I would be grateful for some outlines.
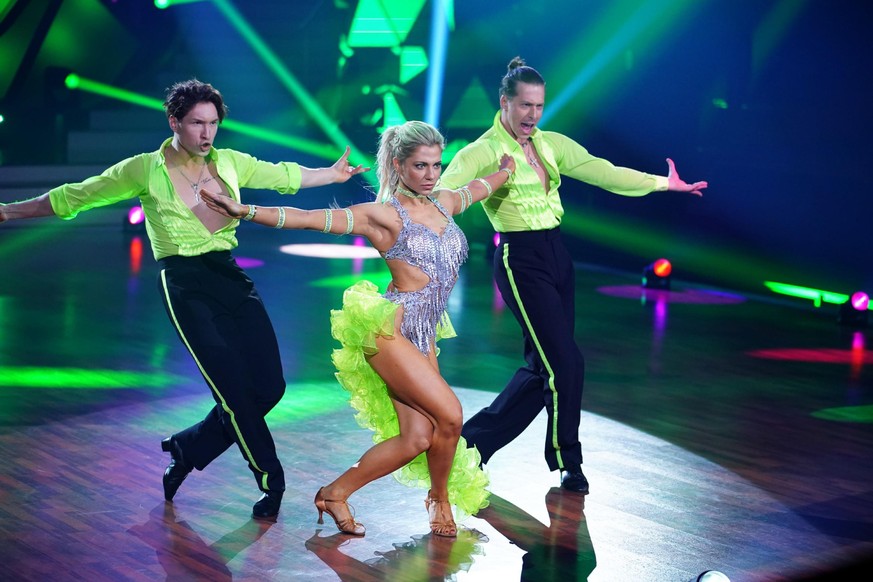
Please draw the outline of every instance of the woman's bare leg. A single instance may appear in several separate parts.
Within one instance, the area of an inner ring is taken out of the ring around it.
[[[363,536],[365,529],[363,525],[356,522],[346,501],[350,495],[365,485],[398,469],[406,464],[427,448],[432,427],[429,421],[416,411],[399,402],[392,400],[400,422],[400,434],[375,445],[366,451],[359,461],[328,485],[321,488],[316,495],[315,503],[319,510],[327,511],[335,519],[339,530]]]
[[[441,535],[455,535],[455,528],[450,506],[447,502],[448,492],[447,484],[459,438],[463,420],[462,409],[457,397],[439,373],[433,348],[429,357],[424,358],[411,343],[406,342],[391,352],[381,351],[369,360],[373,367],[386,382],[394,398],[414,409],[430,421],[432,429],[430,446],[427,450],[427,458],[432,487],[427,498],[442,503],[427,503],[431,524],[446,524],[432,531]]]
[[[433,430],[430,421],[415,410],[396,400],[392,400],[400,422],[400,434],[375,445],[366,451],[356,463],[324,488],[325,496],[330,499],[344,500],[363,486],[404,466],[430,446],[430,440]]]
[[[434,497],[445,499],[447,494],[447,484],[463,420],[462,408],[456,396],[437,370],[433,356],[426,358],[409,342],[401,338],[392,350],[382,349],[370,359],[371,366],[385,380],[393,398],[414,409],[429,420],[432,426],[432,434],[428,451],[428,461]]]
[[[393,338],[377,338],[378,353],[370,358],[370,364],[386,383],[399,419],[400,434],[370,448],[357,463],[322,490],[323,498],[333,500],[344,500],[361,487],[402,467],[423,451],[428,451],[428,462],[432,483],[432,498],[447,500],[447,483],[463,420],[460,402],[439,374],[434,359],[423,356],[414,345],[400,335]],[[338,515],[348,511],[342,504],[329,504]],[[451,511],[448,507],[439,514],[449,513],[443,517],[451,521]]]

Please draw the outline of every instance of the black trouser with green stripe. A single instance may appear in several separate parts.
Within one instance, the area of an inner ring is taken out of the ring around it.
[[[186,462],[201,470],[236,442],[262,491],[285,491],[284,475],[265,416],[283,398],[285,384],[275,331],[252,281],[227,251],[207,253],[196,257],[173,256],[161,259],[158,285],[169,316],[181,340],[191,354],[208,385],[216,403],[203,420],[175,435]]]
[[[545,442],[545,458],[551,471],[581,466],[582,458],[579,430],[584,373],[584,359],[574,339],[575,317],[575,275],[571,257],[563,242],[558,228],[552,230],[506,233],[500,233],[500,243],[494,254],[494,277],[505,302],[521,325],[524,341],[524,357],[527,365],[518,369],[507,385],[491,404],[476,414],[463,425],[462,435],[470,446],[477,446],[485,463],[497,451],[521,434],[545,407],[548,417]]]

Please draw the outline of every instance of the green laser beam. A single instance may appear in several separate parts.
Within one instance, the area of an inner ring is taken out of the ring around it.
[[[0,386],[75,389],[163,388],[176,385],[187,380],[178,376],[162,372],[139,372],[123,370],[80,368],[32,367],[0,367]]]
[[[227,119],[222,123],[222,127],[231,131],[259,139],[266,142],[273,143],[322,158],[333,161],[341,155],[343,148],[294,136],[243,122]],[[72,90],[79,90],[96,94],[149,109],[163,111],[163,101],[83,77],[72,72],[65,80],[66,86]]]
[[[298,101],[306,112],[333,142],[338,147],[343,149],[348,145],[351,149],[349,160],[354,165],[360,164],[373,167],[372,157],[363,154],[340,129],[338,125],[320,106],[293,74],[281,61],[230,2],[226,0],[213,0],[214,5],[252,48],[267,67]],[[373,185],[378,181],[374,174],[368,173],[362,176]]]
[[[769,289],[775,293],[806,299],[811,299],[816,307],[820,307],[822,303],[827,303],[841,305],[850,299],[848,294],[829,291],[785,283],[769,281],[765,281],[764,285]],[[868,310],[873,310],[873,302],[868,306]]]

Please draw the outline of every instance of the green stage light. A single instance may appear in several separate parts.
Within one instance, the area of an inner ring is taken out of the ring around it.
[[[348,46],[353,47],[398,47],[404,42],[423,8],[426,0],[361,0],[357,6],[348,37]]]
[[[388,127],[405,123],[407,120],[394,94],[390,92],[386,92],[383,97],[383,109],[384,113],[383,118],[383,124],[379,131],[382,132]]]
[[[490,126],[498,106],[496,98],[492,96],[487,92],[478,76],[472,80],[461,96],[454,110],[448,117],[446,121],[446,127],[454,129],[484,129]]]
[[[268,418],[271,426],[302,421],[336,411],[345,410],[349,407],[349,393],[340,386],[336,381],[328,382],[317,382],[295,381],[293,387],[282,401],[269,412]]]
[[[775,270],[783,268],[749,252],[744,253],[736,249],[705,244],[696,240],[686,240],[667,226],[660,226],[655,222],[638,220],[588,207],[580,210],[565,202],[566,211],[560,227],[565,233],[648,262],[654,252],[669,255],[674,263],[681,264],[684,273],[697,273],[709,279],[716,278],[726,281],[766,280]]]
[[[784,37],[792,24],[796,21],[800,14],[806,7],[807,2],[799,2],[795,0],[781,0],[772,4],[767,14],[763,17],[754,34],[752,42],[752,74],[756,77],[764,70],[766,62]]]
[[[320,288],[346,289],[363,278],[373,283],[380,289],[386,289],[392,280],[391,272],[386,269],[381,271],[369,271],[361,273],[352,273],[345,275],[327,277],[311,281],[309,285],[313,287]]]
[[[335,120],[322,109],[318,101],[309,94],[304,87],[265,43],[237,10],[233,4],[227,0],[211,0],[228,21],[247,42],[266,65],[297,100],[315,123],[341,151],[347,146],[351,147],[350,162],[354,165],[360,164],[372,167],[374,163],[371,157],[361,152],[339,128]],[[379,180],[372,171],[360,176],[375,186]],[[336,157],[327,155],[328,160]]]
[[[822,409],[812,413],[813,417],[831,421],[853,423],[873,423],[873,405],[859,405],[855,406],[839,407]]]
[[[222,124],[223,128],[267,142],[287,147],[294,150],[310,154],[333,162],[342,154],[344,148],[293,136],[261,127],[227,119]]]
[[[340,156],[343,150],[339,147],[298,137],[238,121],[227,119],[221,123],[223,128],[264,141],[281,145],[285,147],[333,161]],[[79,90],[89,92],[154,110],[163,111],[163,101],[108,85],[70,73],[65,79],[66,86],[72,90]]]
[[[598,109],[597,103],[611,95],[615,84],[622,69],[611,65],[623,57],[626,64],[633,61],[626,52],[632,47],[636,51],[644,50],[663,36],[674,33],[677,20],[698,4],[692,0],[675,0],[669,3],[658,0],[620,0],[612,3],[599,21],[581,31],[578,39],[559,52],[570,57],[558,63],[550,63],[543,67],[530,63],[544,73],[549,85],[563,88],[557,95],[549,98],[542,119],[543,126],[552,118],[558,118],[563,126],[577,125],[577,118],[585,112]],[[585,65],[579,68],[580,55]],[[610,77],[606,74],[613,71]]]
[[[805,299],[809,299],[813,301],[815,307],[821,307],[822,303],[838,304],[843,304],[849,299],[849,295],[818,289],[791,284],[769,281],[765,281],[764,285],[775,293]]]
[[[155,0],[154,3],[157,9],[165,9],[171,6],[199,2],[208,1],[210,0]]]
[[[428,58],[423,48],[419,46],[400,47],[400,71],[399,75],[400,83],[404,84],[428,68]]]
[[[62,221],[41,221],[25,229],[9,229],[4,232],[3,242],[0,246],[0,261],[7,261],[18,258],[32,245],[42,243],[51,238],[56,238],[68,236],[68,230],[62,227],[68,226]]]
[[[115,87],[96,81],[82,77],[75,73],[70,73],[65,77],[64,82],[67,87],[71,90],[78,90],[96,94],[143,107],[160,111],[163,111],[163,104],[162,100],[148,97],[126,90]]]
[[[469,140],[459,139],[457,140],[450,140],[446,146],[443,153],[443,162],[444,166],[447,166],[453,158],[462,148],[470,143]]]
[[[80,368],[28,367],[0,367],[0,386],[42,388],[75,389],[129,389],[164,388],[177,385],[187,379],[175,375],[162,372],[138,372],[123,370]]]

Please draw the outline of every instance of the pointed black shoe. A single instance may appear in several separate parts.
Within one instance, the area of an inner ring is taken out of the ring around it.
[[[252,517],[256,519],[275,520],[279,512],[280,507],[283,495],[283,491],[266,491],[254,505],[252,512]]]
[[[192,470],[192,467],[185,463],[182,452],[175,437],[169,437],[162,440],[161,445],[162,451],[171,453],[171,460],[164,473],[163,480],[163,486],[166,501],[171,501],[181,484]]]
[[[589,493],[589,484],[584,474],[582,473],[581,468],[576,468],[567,471],[563,476],[561,484],[561,488],[565,490],[580,493],[584,495]]]

